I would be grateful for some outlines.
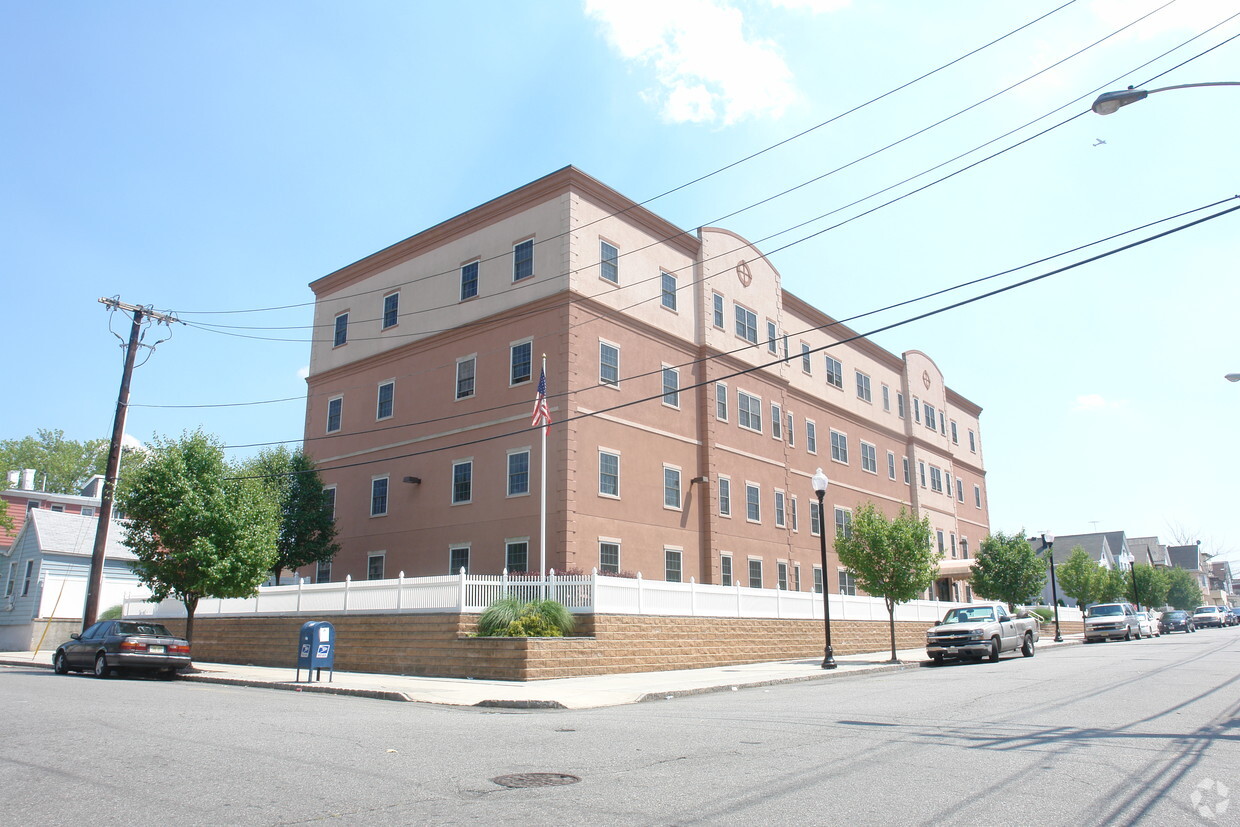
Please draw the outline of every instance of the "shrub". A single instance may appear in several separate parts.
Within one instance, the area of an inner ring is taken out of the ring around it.
[[[1038,606],[1040,607],[1030,607],[1028,610],[1031,614],[1036,615],[1042,623],[1048,622],[1052,619],[1054,611],[1052,608]]]
[[[479,618],[478,632],[479,636],[503,636],[507,634],[506,629],[520,617],[523,605],[516,597],[506,596],[491,603]]]
[[[478,636],[545,637],[561,637],[571,632],[574,625],[574,618],[564,605],[554,600],[540,600],[524,603],[514,597],[506,596],[492,603],[479,618]]]
[[[99,615],[99,620],[114,620],[122,618],[122,606],[118,604],[107,609]]]

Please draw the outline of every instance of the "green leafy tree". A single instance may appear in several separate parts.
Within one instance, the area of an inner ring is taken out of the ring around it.
[[[1161,570],[1152,566],[1143,564],[1136,564],[1128,574],[1129,582],[1129,594],[1132,594],[1131,582],[1134,572],[1137,586],[1137,593],[1132,595],[1132,602],[1136,605],[1140,605],[1149,608],[1160,607],[1166,605],[1169,582],[1165,573]]]
[[[852,572],[858,585],[869,595],[883,597],[888,611],[892,662],[896,661],[894,606],[919,597],[934,582],[942,554],[932,548],[929,519],[925,516],[920,520],[903,508],[895,519],[887,519],[872,502],[867,502],[854,513],[849,536],[837,534],[834,545],[841,564]]]
[[[92,476],[104,474],[109,446],[109,439],[97,439],[81,442],[65,439],[63,429],[38,429],[36,436],[27,436],[20,439],[0,440],[0,471],[28,469],[36,469],[39,481],[47,492],[77,495]]]
[[[1166,571],[1168,586],[1166,603],[1177,609],[1189,611],[1202,604],[1202,594],[1199,583],[1188,571],[1178,568],[1171,568]]]
[[[291,452],[284,446],[261,452],[246,465],[247,473],[261,478],[259,482],[279,512],[280,522],[276,545],[277,555],[271,570],[277,584],[282,570],[294,570],[313,563],[330,561],[339,550],[335,540],[336,532],[331,505],[313,461],[300,450]]]
[[[1099,602],[1098,595],[1099,579],[1102,569],[1079,544],[1073,548],[1067,561],[1057,565],[1055,573],[1057,590],[1060,594],[1074,599],[1082,609],[1094,602]]]
[[[221,446],[199,431],[182,435],[180,440],[156,438],[143,458],[126,471],[116,500],[125,517],[127,533],[123,541],[136,555],[135,571],[157,601],[171,597],[183,603],[187,612],[186,637],[192,639],[194,612],[202,597],[245,597],[253,595],[271,568],[274,558],[279,515],[257,481],[237,478],[242,475],[225,461]]]
[[[1126,600],[1131,591],[1131,583],[1127,572],[1116,569],[1108,569],[1100,567],[1100,572],[1097,589],[1097,602],[1112,603]]]
[[[1013,612],[1017,603],[1023,604],[1039,593],[1046,582],[1046,564],[1025,539],[1022,532],[1010,535],[1001,532],[986,536],[977,552],[972,575],[972,586],[974,593],[986,599],[1005,602]]]

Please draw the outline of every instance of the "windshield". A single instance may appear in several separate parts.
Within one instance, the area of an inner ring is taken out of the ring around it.
[[[1086,611],[1086,617],[1115,616],[1119,616],[1124,614],[1123,608],[1120,605],[1110,604],[1106,605],[1090,606]]]
[[[1204,606],[1198,607],[1194,612],[1198,614],[1207,613],[1212,613],[1218,610],[1218,607],[1210,606]]]
[[[1172,620],[1183,620],[1186,616],[1186,612],[1180,611],[1174,611],[1176,612],[1171,612],[1166,615],[1167,619]]]
[[[975,608],[965,608],[953,609],[946,614],[943,620],[943,624],[994,622],[995,618],[993,607],[977,607]]]
[[[170,632],[162,624],[129,622],[117,622],[113,633],[123,635],[141,635],[172,636]]]

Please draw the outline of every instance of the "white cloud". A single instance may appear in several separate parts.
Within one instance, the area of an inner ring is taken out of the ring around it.
[[[721,0],[586,0],[586,13],[600,22],[610,43],[624,60],[653,67],[657,86],[644,92],[642,97],[658,107],[667,121],[702,123],[720,121],[727,126],[749,117],[779,117],[797,96],[791,72],[774,42],[746,37],[743,12]],[[800,0],[799,6],[828,6],[832,3]],[[781,0],[786,4],[796,4],[798,0]]]
[[[304,380],[308,378],[309,372],[309,366],[303,366],[297,370],[297,374],[298,378]]]

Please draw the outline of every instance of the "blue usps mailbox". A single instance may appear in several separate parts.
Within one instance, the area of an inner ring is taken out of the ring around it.
[[[329,682],[334,674],[335,633],[333,624],[325,621],[308,621],[302,626],[300,635],[296,681],[300,682],[300,670],[304,667],[307,671],[307,681],[312,680],[311,673],[315,674],[314,680],[321,680],[321,670],[325,668],[329,669]]]

